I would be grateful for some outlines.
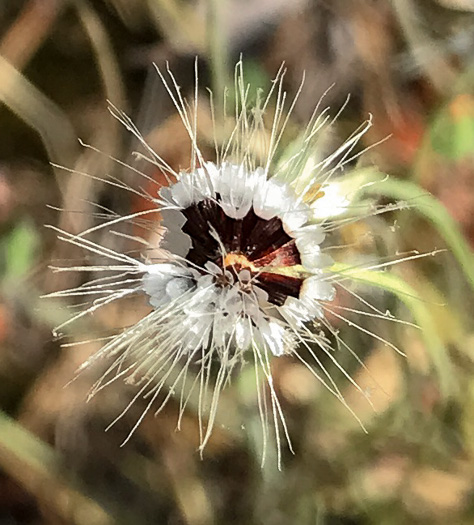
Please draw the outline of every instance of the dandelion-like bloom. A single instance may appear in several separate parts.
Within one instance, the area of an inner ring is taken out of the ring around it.
[[[116,216],[77,235],[60,231],[61,239],[83,248],[104,261],[85,269],[106,272],[106,276],[56,295],[96,296],[94,302],[63,325],[129,295],[143,294],[152,308],[149,314],[108,341],[83,367],[89,367],[99,359],[114,357],[114,362],[92,390],[92,394],[119,377],[137,384],[136,399],[143,397],[149,401],[144,416],[150,409],[158,413],[172,396],[179,395],[180,419],[193,392],[197,392],[201,451],[211,436],[221,391],[228,382],[236,365],[254,366],[257,386],[257,402],[266,446],[269,426],[273,427],[278,448],[283,434],[291,447],[284,416],[272,378],[271,359],[286,355],[295,356],[345,404],[343,397],[324,366],[324,359],[328,359],[352,381],[335,359],[329,340],[320,328],[329,327],[324,312],[334,299],[338,275],[331,271],[332,259],[325,252],[324,243],[327,233],[346,221],[358,189],[343,191],[344,179],[333,182],[332,177],[356,157],[352,149],[371,123],[367,121],[329,157],[318,159],[314,149],[322,129],[333,123],[327,111],[316,109],[304,134],[286,156],[278,155],[281,139],[295,101],[285,110],[286,95],[282,87],[283,69],[279,73],[266,97],[258,91],[254,104],[249,103],[249,86],[245,85],[240,62],[236,70],[236,104],[232,127],[226,140],[220,139],[219,123],[214,123],[216,160],[212,162],[204,158],[197,144],[198,95],[191,106],[185,101],[171,73],[168,80],[157,70],[180,115],[192,144],[191,169],[177,173],[147,143],[128,117],[115,108],[111,111],[140,141],[146,152],[145,157],[164,173],[169,183],[149,195],[113,180],[113,184],[143,196],[151,202],[151,208],[125,216]],[[90,235],[101,229],[111,230],[124,223],[133,223],[157,235],[128,237],[148,250],[148,254],[122,253],[90,240]],[[145,217],[153,214],[161,216],[159,228]],[[266,126],[272,99],[275,103],[271,125]],[[85,267],[70,267],[59,270],[84,271]]]

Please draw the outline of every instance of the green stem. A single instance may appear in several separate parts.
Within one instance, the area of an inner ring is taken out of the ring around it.
[[[216,115],[219,119],[223,116],[224,96],[225,86],[227,85],[228,73],[228,53],[227,42],[224,29],[223,14],[226,4],[225,0],[208,0],[208,30],[209,40],[208,44],[210,65],[211,65],[212,83],[212,89],[215,103]]]

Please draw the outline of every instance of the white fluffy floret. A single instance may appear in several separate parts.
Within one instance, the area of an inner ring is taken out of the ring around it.
[[[281,219],[285,232],[292,237],[318,246],[324,240],[325,234],[321,224],[308,224],[312,214],[311,207],[301,201],[289,185],[279,180],[268,177],[264,169],[260,167],[250,171],[243,165],[236,165],[224,161],[220,167],[210,162],[206,162],[203,168],[199,168],[190,173],[184,172],[180,173],[178,182],[170,188],[165,188],[160,192],[162,199],[158,201],[167,209],[183,209],[207,199],[215,200],[218,194],[220,198],[219,204],[226,215],[234,219],[243,219],[252,207],[256,215],[266,220],[276,217]],[[171,221],[166,221],[165,215],[165,227],[175,230],[176,222],[184,223],[184,217],[179,221],[176,217]]]
[[[122,216],[99,208],[104,221],[75,234],[57,228],[61,239],[88,252],[93,264],[56,268],[60,271],[95,272],[93,280],[50,295],[93,299],[84,308],[56,328],[58,335],[69,323],[123,298],[146,294],[152,311],[108,340],[83,366],[81,370],[104,358],[111,360],[104,374],[91,390],[91,396],[119,377],[135,384],[138,390],[132,401],[117,418],[121,418],[136,399],[143,398],[147,406],[128,437],[150,410],[157,414],[174,394],[179,405],[178,425],[191,397],[196,398],[201,452],[210,438],[215,422],[220,392],[229,381],[235,365],[253,364],[256,387],[256,405],[262,424],[263,457],[267,443],[269,425],[273,427],[280,464],[280,445],[283,435],[291,450],[291,442],[271,370],[271,358],[292,354],[347,407],[345,400],[325,363],[333,364],[351,384],[364,394],[335,357],[329,334],[342,346],[346,347],[325,317],[326,311],[343,320],[336,304],[331,304],[335,297],[337,272],[331,269],[333,262],[322,247],[327,235],[345,222],[340,218],[350,212],[363,181],[355,179],[349,188],[335,185],[331,178],[359,155],[351,152],[370,125],[370,118],[328,157],[313,159],[319,131],[332,122],[326,111],[314,112],[305,131],[285,155],[278,152],[294,104],[286,107],[282,67],[266,96],[256,92],[255,105],[250,107],[249,87],[244,81],[241,61],[236,70],[235,113],[223,129],[212,111],[216,163],[206,161],[198,146],[198,90],[193,104],[185,100],[170,70],[168,81],[159,69],[158,73],[180,116],[191,142],[190,171],[179,171],[150,147],[128,116],[112,106],[111,111],[135,137],[142,147],[139,156],[148,161],[164,179],[143,172],[145,187],[129,187],[117,178],[104,181],[147,201],[146,209]],[[125,244],[103,243],[104,237],[93,237],[99,232],[113,234]],[[141,172],[130,165],[133,175]]]
[[[287,297],[283,305],[272,308],[268,301],[268,295],[245,268],[236,275],[209,261],[202,269],[204,276],[185,262],[186,253],[179,253],[185,258],[178,264],[163,263],[150,265],[143,278],[143,287],[153,307],[160,308],[173,302],[176,313],[182,312],[183,347],[206,347],[210,342],[222,353],[228,349],[244,351],[256,344],[278,356],[291,352],[296,345],[292,327],[296,323],[306,322],[323,316],[321,301],[332,301],[335,293],[334,287],[324,280],[322,269],[332,264],[331,258],[321,252],[320,246],[326,235],[321,225],[307,223],[310,213],[310,207],[299,201],[293,190],[286,183],[268,178],[262,167],[249,172],[243,165],[223,163],[220,167],[209,162],[190,173],[181,173],[178,182],[161,192],[162,203],[171,213],[165,213],[163,225],[173,232],[173,238],[177,237],[177,225],[182,226],[186,218],[178,211],[208,199],[217,202],[226,216],[238,220],[243,219],[252,208],[256,215],[265,220],[277,217],[281,220],[285,232],[294,239],[301,258],[301,273],[307,276],[302,283],[299,298]],[[209,236],[215,236],[216,232],[208,231]]]

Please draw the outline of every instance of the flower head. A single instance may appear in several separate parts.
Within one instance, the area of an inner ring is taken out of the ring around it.
[[[283,69],[279,72],[267,97],[258,92],[251,105],[240,62],[236,71],[236,109],[227,138],[222,138],[223,125],[214,124],[216,158],[212,161],[204,158],[197,144],[198,96],[191,106],[184,100],[171,72],[168,79],[158,70],[188,132],[192,145],[191,168],[185,171],[176,171],[151,148],[128,117],[112,106],[112,112],[139,140],[147,153],[141,155],[166,175],[168,183],[150,194],[113,182],[115,186],[140,194],[152,203],[146,210],[123,216],[114,216],[78,235],[60,231],[61,238],[88,251],[98,259],[89,269],[107,275],[56,295],[94,296],[94,301],[61,327],[110,303],[138,293],[147,299],[152,311],[132,326],[121,331],[84,364],[86,368],[102,358],[113,358],[114,362],[92,390],[92,395],[112,380],[121,377],[137,384],[137,397],[148,399],[148,410],[159,412],[172,396],[179,393],[181,417],[193,392],[197,392],[202,451],[211,436],[221,390],[229,382],[235,365],[254,364],[257,385],[257,403],[266,445],[269,420],[272,421],[279,452],[281,432],[291,446],[285,420],[272,378],[271,359],[286,355],[295,356],[345,404],[341,393],[324,366],[323,355],[352,380],[334,358],[331,344],[320,328],[329,327],[324,313],[335,297],[338,275],[331,270],[332,261],[325,249],[325,236],[339,226],[338,217],[359,214],[359,207],[355,204],[357,191],[345,191],[344,178],[331,179],[356,157],[352,150],[370,125],[370,119],[329,156],[318,158],[315,143],[324,129],[333,123],[327,111],[316,110],[296,149],[280,156],[279,147],[295,101],[285,110],[286,95],[282,87]],[[145,252],[121,252],[90,239],[99,230],[111,231],[127,223],[143,228],[143,235],[126,237],[146,248]],[[58,269],[82,272],[83,266]],[[158,232],[158,238],[149,235],[150,230]],[[266,120],[270,113],[273,118],[268,127]]]

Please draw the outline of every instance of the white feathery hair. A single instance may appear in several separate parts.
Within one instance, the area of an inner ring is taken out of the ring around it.
[[[326,319],[326,312],[347,323],[340,306],[333,304],[337,284],[367,306],[369,312],[346,308],[350,312],[399,321],[375,308],[345,286],[348,276],[334,271],[324,243],[325,235],[366,215],[382,214],[387,208],[358,206],[353,194],[343,193],[344,169],[366,150],[355,152],[356,145],[371,125],[370,117],[333,152],[321,158],[316,144],[338,118],[318,103],[305,130],[290,153],[282,155],[282,139],[303,84],[291,101],[283,87],[285,70],[282,65],[266,94],[246,84],[241,60],[235,68],[235,105],[231,116],[214,108],[213,95],[209,92],[214,138],[215,159],[205,159],[198,144],[198,97],[197,65],[193,102],[189,105],[168,66],[165,72],[155,68],[177,110],[191,142],[190,168],[178,172],[149,145],[129,117],[111,104],[110,111],[140,143],[145,153],[137,154],[161,172],[168,182],[163,187],[152,177],[119,160],[115,160],[156,187],[154,195],[111,178],[105,182],[149,201],[148,209],[124,215],[105,213],[105,220],[76,235],[55,227],[61,240],[79,247],[96,259],[92,265],[53,267],[56,272],[94,272],[98,277],[74,288],[56,292],[49,296],[93,299],[55,330],[57,336],[71,323],[121,299],[142,294],[151,305],[150,313],[104,342],[102,348],[82,365],[79,372],[105,359],[111,364],[91,390],[91,397],[118,378],[136,384],[136,394],[112,424],[123,416],[139,397],[147,399],[147,407],[128,435],[126,442],[149,411],[158,414],[173,396],[179,399],[178,427],[192,395],[197,395],[201,453],[211,437],[221,391],[230,381],[236,366],[254,366],[258,409],[262,425],[263,462],[271,434],[275,439],[279,466],[283,439],[292,451],[290,435],[272,374],[271,360],[287,354],[300,362],[352,413],[326,364],[336,368],[370,402],[370,398],[338,361],[331,339],[351,353],[361,366],[361,360]],[[100,230],[120,235],[139,247],[133,252],[123,253],[91,239]],[[248,255],[262,252],[257,244],[268,238],[270,228],[277,239],[259,258]],[[129,235],[115,230],[125,223],[142,229],[144,235]],[[246,220],[265,233],[238,233]],[[351,320],[350,324],[399,351],[395,346]],[[222,233],[222,224],[215,217],[221,217],[234,234]],[[393,264],[380,262],[370,267],[375,270]]]

